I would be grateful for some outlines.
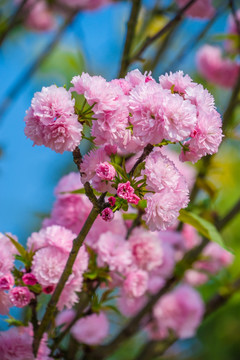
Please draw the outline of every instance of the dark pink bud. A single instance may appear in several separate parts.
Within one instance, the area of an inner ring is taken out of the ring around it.
[[[22,278],[23,282],[27,285],[32,285],[32,286],[36,284],[37,282],[37,280],[35,276],[33,276],[35,275],[31,273],[28,273],[24,274]]]
[[[0,290],[9,290],[13,287],[14,283],[14,279],[12,275],[13,274],[10,274],[6,275],[0,278]]]
[[[46,294],[51,294],[53,292],[54,288],[54,286],[50,286],[52,285],[48,286],[44,288],[43,287],[43,292]]]
[[[115,145],[105,145],[104,149],[108,156],[111,156],[111,154],[116,154],[117,150],[117,146]]]
[[[114,215],[112,210],[109,208],[107,208],[103,210],[101,214],[103,220],[109,222],[113,219]]]
[[[116,198],[112,196],[108,198],[108,201],[112,208],[114,206],[116,202]]]
[[[137,205],[140,200],[140,198],[135,194],[134,194],[128,198],[128,202],[133,204]]]

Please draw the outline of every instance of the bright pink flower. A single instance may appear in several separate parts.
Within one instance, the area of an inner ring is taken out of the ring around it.
[[[134,194],[134,188],[131,186],[129,181],[125,182],[127,183],[119,183],[118,186],[117,191],[117,195],[122,198],[127,200],[131,199],[133,194]]]
[[[203,47],[198,50],[196,59],[197,63],[198,70],[205,79],[217,85],[228,88],[232,88],[235,84],[237,78],[240,71],[240,66],[235,62],[227,58],[223,58],[222,53],[220,48],[208,45],[204,45]]]
[[[35,276],[33,276],[35,275],[31,273],[28,273],[24,274],[22,278],[23,282],[27,285],[31,285],[32,286],[36,284],[37,282],[37,280]]]
[[[206,19],[210,18],[214,15],[215,11],[214,7],[212,5],[212,1],[210,0],[197,0],[194,4],[190,6],[188,10],[185,12],[186,16],[192,17],[195,18],[199,18]],[[184,7],[188,2],[188,0],[176,0],[177,3],[180,8]]]
[[[150,232],[141,228],[142,229],[135,229],[129,238],[129,242],[133,255],[134,261],[138,267],[144,270],[150,271],[156,268],[162,264],[163,258],[163,251],[161,242],[155,233]]]
[[[54,290],[54,286],[51,285],[43,288],[43,293],[48,294],[52,294]]]
[[[134,270],[136,271],[132,271],[126,275],[126,278],[123,283],[124,290],[128,296],[133,297],[141,297],[146,292],[148,285],[148,275],[146,271],[140,270]]]
[[[95,314],[95,313],[88,316],[82,318],[76,322],[71,331],[72,334],[77,341],[90,345],[95,345],[99,344],[105,339],[108,334],[109,330],[109,324],[108,320],[106,316],[103,312],[98,313],[100,314]]]
[[[64,89],[53,85],[49,87],[43,87],[42,91],[35,94],[30,107],[25,118],[26,125],[25,130],[25,135],[34,141],[34,145],[44,145],[57,152],[62,153],[65,151],[73,151],[80,143],[82,137],[81,133],[82,129],[82,125],[78,121],[78,117],[74,111],[75,100],[71,98],[71,93]]]
[[[98,260],[104,264],[108,265],[110,270],[113,271],[125,272],[132,263],[132,256],[129,243],[125,240],[122,236],[113,234],[109,231],[101,235],[98,241],[97,246]]]
[[[101,213],[102,219],[105,221],[109,222],[113,220],[114,216],[114,215],[113,211],[109,208],[105,208]]]
[[[171,292],[165,295],[159,300],[154,309],[154,316],[156,320],[158,330],[153,336],[155,339],[164,337],[168,335],[168,329],[172,330],[181,338],[187,338],[193,336],[202,319],[204,311],[204,305],[199,293],[189,286],[185,285],[181,285]]]
[[[103,180],[107,180],[105,181],[112,180],[113,180],[116,174],[115,168],[110,164],[108,162],[104,162],[97,165],[96,172],[97,176],[98,176]]]
[[[30,290],[26,287],[17,286],[17,287],[12,288],[9,293],[9,298],[13,305],[14,306],[21,308],[27,306],[33,297],[33,294],[29,291]]]
[[[14,282],[14,278],[11,273],[8,274],[0,278],[0,290],[9,290],[13,287],[15,280]]]
[[[113,207],[114,206],[116,202],[116,198],[112,196],[108,198],[108,201],[111,207]]]

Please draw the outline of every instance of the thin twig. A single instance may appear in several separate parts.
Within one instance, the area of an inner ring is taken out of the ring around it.
[[[230,221],[236,217],[236,216],[240,211],[240,198],[233,207],[227,214],[226,216],[225,216],[217,222],[216,227],[219,229],[221,229],[225,227]]]
[[[22,0],[18,7],[17,7],[16,11],[15,11],[10,19],[6,28],[0,35],[0,47],[4,41],[9,33],[13,29],[16,24],[19,17],[24,7],[28,0]]]
[[[46,47],[36,60],[32,64],[23,75],[21,75],[19,79],[15,82],[8,92],[4,100],[0,105],[0,118],[3,116],[15,98],[20,93],[31,77],[39,68],[44,62],[54,49],[60,40],[64,33],[66,29],[73,21],[76,15],[76,12],[72,12],[66,19],[56,33],[53,39]]]
[[[130,54],[134,38],[137,21],[141,5],[141,0],[132,0],[132,7],[129,19],[127,26],[127,32],[124,49],[122,57],[120,70],[119,73],[119,77],[124,77],[126,73],[128,67],[130,63]]]
[[[149,144],[144,148],[144,149],[142,154],[138,159],[132,168],[129,173],[130,176],[133,175],[134,172],[138,165],[143,162],[146,158],[152,151],[154,147],[153,145]]]
[[[190,0],[184,7],[180,9],[173,19],[168,22],[163,28],[154,35],[150,37],[147,37],[145,41],[137,52],[133,56],[131,60],[131,62],[141,60],[142,55],[149,46],[162,36],[168,31],[177,23],[181,21],[182,17],[185,12],[190,6],[196,2],[196,0]]]
[[[88,217],[79,234],[73,241],[73,245],[63,272],[60,279],[50,300],[48,304],[44,315],[40,325],[34,335],[33,347],[33,351],[35,356],[37,355],[40,343],[44,333],[46,330],[54,314],[58,300],[59,300],[61,293],[68,279],[72,272],[72,269],[80,248],[87,235],[98,215],[98,211],[93,207]]]

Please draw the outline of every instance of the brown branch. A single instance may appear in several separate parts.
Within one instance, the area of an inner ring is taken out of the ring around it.
[[[233,219],[239,214],[240,210],[240,199],[239,199],[230,211],[221,219],[217,222],[216,226],[218,229],[222,229]]]
[[[145,41],[137,52],[133,56],[131,60],[131,62],[135,61],[140,60],[142,55],[149,46],[162,36],[167,32],[174,26],[179,22],[181,21],[182,17],[188,8],[190,8],[192,4],[193,4],[197,1],[195,0],[190,0],[184,7],[180,9],[173,19],[168,22],[163,28],[154,35],[150,37],[147,37]]]
[[[142,155],[138,158],[138,159],[132,168],[129,173],[130,176],[132,176],[135,170],[139,164],[143,162],[146,158],[152,151],[154,147],[153,145],[149,144],[144,148]]]
[[[44,62],[54,49],[59,42],[64,33],[66,29],[73,21],[77,13],[75,12],[71,12],[64,22],[60,27],[56,33],[52,41],[47,45],[43,51],[27,70],[13,85],[8,92],[4,100],[0,105],[0,118],[3,116],[13,101],[18,95],[22,90],[29,80],[35,73]]]
[[[137,21],[141,5],[141,0],[132,0],[132,7],[129,19],[127,26],[127,32],[124,49],[122,57],[120,70],[119,73],[119,77],[124,77],[126,74],[126,72],[130,63],[130,54],[134,38]]]

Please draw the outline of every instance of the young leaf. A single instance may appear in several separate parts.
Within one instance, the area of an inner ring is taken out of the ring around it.
[[[222,238],[220,234],[214,225],[210,222],[202,218],[194,213],[190,212],[187,211],[182,209],[178,218],[178,219],[184,223],[190,224],[191,225],[202,235],[208,239],[217,243],[222,247],[229,251],[229,250],[224,243]]]
[[[23,246],[14,239],[8,234],[5,234],[10,240],[15,247],[18,251],[20,255],[21,255],[24,259],[26,255],[26,251]]]

